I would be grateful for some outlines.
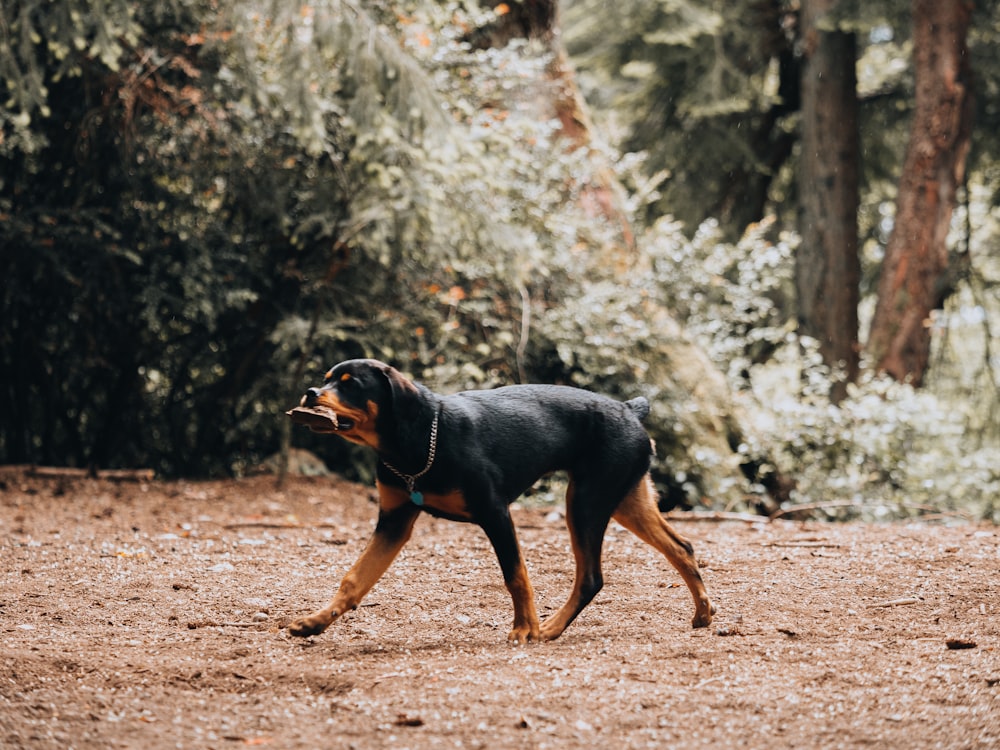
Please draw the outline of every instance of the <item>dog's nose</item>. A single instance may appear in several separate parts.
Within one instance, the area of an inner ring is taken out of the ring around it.
[[[315,405],[319,397],[320,393],[319,389],[315,388],[309,388],[306,392],[302,399],[302,405],[307,407]]]

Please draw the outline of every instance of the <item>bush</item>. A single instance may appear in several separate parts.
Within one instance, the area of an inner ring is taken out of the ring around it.
[[[796,236],[777,232],[770,221],[752,228],[737,245],[719,242],[711,224],[701,227],[688,243],[670,222],[661,222],[647,240],[662,291],[684,315],[687,329],[727,374],[756,430],[740,449],[748,457],[766,455],[795,485],[784,511],[809,505],[808,514],[831,518],[887,519],[932,514],[1000,521],[1000,468],[997,464],[997,434],[981,421],[983,395],[978,381],[968,381],[963,389],[956,380],[937,377],[923,391],[865,371],[859,383],[849,387],[848,398],[835,407],[827,398],[832,380],[838,376],[823,365],[815,343],[797,336],[790,298]],[[938,372],[968,370],[969,347],[944,348],[944,327],[936,342]],[[955,327],[950,336],[976,340],[978,333]]]

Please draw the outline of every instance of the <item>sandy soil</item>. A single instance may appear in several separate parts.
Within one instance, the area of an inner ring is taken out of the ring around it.
[[[492,552],[478,528],[423,518],[410,544],[363,605],[316,639],[291,639],[281,624],[324,603],[365,543],[375,519],[372,491],[332,479],[295,479],[279,491],[270,477],[225,482],[117,483],[84,479],[41,479],[0,467],[0,748],[233,748],[238,746],[364,748],[764,747],[769,748],[994,748],[1000,746],[1000,528],[983,526],[675,522],[693,540],[719,614],[711,629],[692,630],[690,596],[665,561],[619,526],[611,528],[606,545],[606,587],[594,603],[555,643],[514,647],[505,642],[512,611]],[[566,533],[559,513],[522,509],[515,513],[542,614],[558,608],[568,592],[572,566]]]

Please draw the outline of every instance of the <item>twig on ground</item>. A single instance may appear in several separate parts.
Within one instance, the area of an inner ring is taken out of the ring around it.
[[[910,605],[920,603],[922,600],[916,597],[906,597],[877,603],[870,605],[873,608],[884,608]]]
[[[829,501],[827,502],[821,502],[803,503],[785,507],[777,510],[770,514],[769,518],[773,520],[789,514],[834,508],[857,507],[858,503],[851,501]]]
[[[770,521],[768,516],[755,515],[749,513],[727,512],[671,511],[663,515],[669,520],[676,521],[691,521],[714,522],[739,521],[749,523],[761,523]]]

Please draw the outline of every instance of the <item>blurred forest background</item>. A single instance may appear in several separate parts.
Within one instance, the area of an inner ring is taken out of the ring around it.
[[[1000,520],[1000,22],[995,1],[701,0],[435,0],[373,1],[166,0],[162,2],[3,0],[0,26],[0,462],[101,468],[151,467],[164,477],[241,475],[291,443],[314,451],[348,477],[370,480],[374,459],[342,442],[291,431],[283,412],[337,360],[376,356],[443,392],[521,382],[563,382],[623,397],[649,396],[664,506],[870,519],[935,514]]]

